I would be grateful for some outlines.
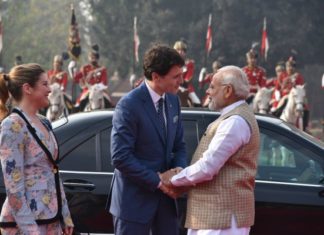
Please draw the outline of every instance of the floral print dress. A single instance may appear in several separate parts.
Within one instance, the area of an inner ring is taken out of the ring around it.
[[[62,227],[73,225],[62,183],[60,183],[62,198],[62,209],[63,221],[58,221],[51,224],[38,226],[34,220],[53,218],[57,213],[58,208],[53,167],[45,153],[28,130],[25,121],[14,112],[2,121],[0,129],[0,154],[2,169],[7,197],[2,207],[0,218],[0,222],[14,221],[18,224],[16,228],[1,228],[1,234],[62,234]],[[58,150],[56,141],[52,131],[48,129],[49,133],[48,139],[41,131],[36,129],[36,133],[55,159],[58,157]],[[23,114],[33,126],[33,124],[25,113]]]

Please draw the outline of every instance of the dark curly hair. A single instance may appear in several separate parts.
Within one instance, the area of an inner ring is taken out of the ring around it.
[[[174,49],[169,47],[169,46],[161,44],[154,44],[153,46],[146,51],[144,56],[143,63],[143,68],[145,77],[149,80],[152,80],[152,73],[155,72],[160,75],[163,76],[167,74],[173,66],[177,65],[178,66],[182,67],[185,63],[183,59],[178,52]]]

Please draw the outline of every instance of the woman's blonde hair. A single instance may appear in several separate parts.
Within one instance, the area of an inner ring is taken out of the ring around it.
[[[7,116],[8,112],[6,104],[9,98],[9,93],[15,102],[19,102],[22,98],[22,88],[23,84],[28,83],[32,87],[34,87],[36,83],[40,78],[40,75],[45,72],[39,64],[33,63],[18,65],[12,68],[8,74],[0,74],[0,120]]]

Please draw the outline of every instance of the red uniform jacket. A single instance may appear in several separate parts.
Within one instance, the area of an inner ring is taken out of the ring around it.
[[[89,64],[82,66],[79,72],[75,75],[74,80],[75,82],[79,83],[81,79],[86,79],[87,75],[92,71],[98,70],[95,72],[93,74],[87,82],[88,84],[92,85],[96,83],[100,83],[100,82],[106,85],[107,85],[108,80],[107,79],[107,72],[106,68],[98,66],[99,67],[95,67],[90,64]]]
[[[194,61],[192,60],[187,60],[184,67],[183,78],[184,82],[184,86],[188,88],[188,92],[194,92],[195,90],[193,85],[192,84],[192,80],[194,73]]]
[[[99,67],[101,66],[95,67],[91,64],[87,64],[87,65],[82,66],[79,72],[74,76],[74,80],[76,83],[80,83],[81,88],[82,86],[82,91],[79,97],[76,102],[78,105],[82,99],[85,98],[88,92],[88,87],[84,85],[85,81],[87,77],[90,72],[94,71],[92,75],[86,82],[91,85],[98,83],[102,83],[106,85],[108,84],[107,71],[108,70],[104,67]]]
[[[284,96],[288,94],[293,86],[298,85],[302,85],[304,84],[304,80],[300,73],[297,73],[297,72],[291,75],[289,75],[285,72],[283,72],[279,77],[279,78],[277,81],[275,86],[276,90],[279,90],[281,94],[281,96]]]
[[[285,72],[282,72],[277,80],[276,79],[275,86],[275,91],[273,92],[272,99],[272,106],[276,108],[277,108],[278,104],[280,99],[285,96],[288,95],[293,86],[298,85],[302,85],[304,84],[304,80],[301,74],[297,73],[297,72],[291,75],[289,75]]]
[[[68,76],[67,72],[63,71],[49,70],[47,73],[49,80],[50,84],[56,83],[60,84],[64,91],[66,91],[66,88],[68,80]]]
[[[256,93],[259,87],[265,87],[266,85],[266,75],[265,71],[262,67],[256,66],[252,68],[246,66],[242,68],[245,73],[246,73],[250,86],[250,93]]]

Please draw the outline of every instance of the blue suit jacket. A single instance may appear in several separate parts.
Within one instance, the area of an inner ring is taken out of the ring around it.
[[[157,172],[161,172],[179,166],[184,168],[187,163],[185,144],[183,138],[183,129],[180,116],[180,107],[178,97],[171,94],[166,94],[166,99],[167,139],[163,138],[162,130],[159,126],[158,115],[148,90],[145,83],[129,93],[120,100],[116,106],[113,118],[113,126],[111,136],[111,152],[112,162],[115,168],[111,192],[111,199],[110,212],[115,216],[130,221],[142,223],[146,223],[153,217],[158,205],[162,192],[157,188],[160,181]]]

